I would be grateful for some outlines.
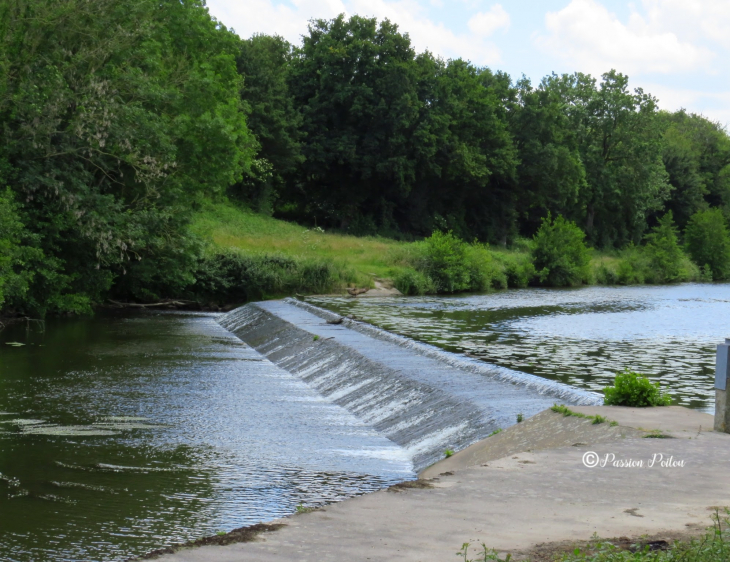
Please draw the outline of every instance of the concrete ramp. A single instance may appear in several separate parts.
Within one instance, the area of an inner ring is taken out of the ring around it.
[[[491,365],[401,337],[365,323],[347,319],[336,325],[326,321],[340,321],[339,315],[293,299],[248,304],[223,316],[218,322],[275,364],[300,378],[330,400],[351,412],[406,450],[417,472],[442,458],[446,449],[460,450],[487,436],[496,429],[513,425],[519,413],[527,418],[551,406],[556,402],[574,405],[598,405],[603,403],[600,395],[530,375]]]

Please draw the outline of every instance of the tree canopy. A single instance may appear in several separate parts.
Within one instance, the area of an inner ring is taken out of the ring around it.
[[[300,45],[262,34],[243,40],[210,16],[202,0],[11,0],[0,4],[0,307],[30,314],[84,310],[112,293],[142,299],[178,292],[194,283],[201,243],[187,229],[190,216],[204,202],[227,194],[260,212],[355,234],[377,234],[413,240],[441,230],[463,239],[500,244],[535,235],[547,216],[562,217],[584,232],[589,245],[616,249],[657,239],[644,236],[671,211],[680,233],[691,223],[696,241],[701,217],[711,217],[714,230],[724,233],[730,214],[730,139],[724,127],[696,114],[660,112],[656,99],[639,88],[630,90],[628,77],[613,69],[598,79],[581,73],[546,76],[537,86],[461,59],[446,60],[414,49],[408,35],[391,22],[356,16],[312,21]]]

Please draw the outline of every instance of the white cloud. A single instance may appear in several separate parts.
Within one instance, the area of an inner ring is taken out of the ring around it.
[[[676,88],[656,83],[643,84],[644,90],[658,98],[660,108],[669,111],[674,111],[684,108],[689,112],[701,114],[710,119],[718,122],[725,126],[730,126],[730,91],[713,92],[691,89]]]
[[[730,2],[726,0],[643,0],[642,4],[647,14],[647,19],[657,28],[671,29],[681,37],[685,37],[690,40],[709,41],[725,48],[730,48]]]
[[[673,73],[701,68],[709,69],[709,63],[713,56],[712,52],[705,47],[680,38],[674,30],[663,24],[657,14],[662,13],[660,4],[676,0],[647,0],[648,14],[646,18],[634,10],[625,24],[596,0],[572,0],[563,10],[546,14],[545,22],[549,35],[537,37],[538,45],[551,51],[555,55],[568,61],[582,71],[599,74],[613,68],[628,74],[648,72]],[[690,4],[695,0],[683,0]]]
[[[419,51],[427,50],[446,58],[466,57],[476,64],[492,65],[500,62],[500,51],[494,43],[486,39],[495,30],[509,25],[509,16],[498,3],[485,13],[477,14],[479,25],[475,30],[469,21],[470,33],[458,33],[446,27],[443,23],[434,21],[428,17],[426,4],[415,0],[293,0],[291,5],[284,5],[278,0],[207,0],[211,14],[246,39],[255,33],[277,34],[296,44],[307,31],[307,21],[319,18],[330,19],[341,13],[381,19],[387,18],[398,25],[401,32],[408,33],[415,48]]]
[[[486,12],[481,12],[474,15],[468,22],[468,26],[471,31],[477,35],[485,37],[489,36],[498,29],[503,28],[508,28],[510,24],[510,16],[500,4],[495,4]]]

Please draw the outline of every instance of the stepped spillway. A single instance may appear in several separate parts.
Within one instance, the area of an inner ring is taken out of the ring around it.
[[[518,413],[530,416],[551,406],[556,402],[575,405],[593,405],[603,403],[600,395],[538,377],[492,365],[402,337],[363,322],[346,319],[340,324],[327,324],[327,320],[338,319],[339,315],[294,299],[249,303],[223,316],[218,322],[273,363],[300,378],[329,400],[346,409],[406,450],[417,472],[443,457],[445,449],[460,450],[498,429],[514,425]]]

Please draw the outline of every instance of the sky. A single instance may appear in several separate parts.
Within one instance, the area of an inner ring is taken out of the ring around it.
[[[658,98],[660,108],[670,110],[684,108],[730,127],[730,0],[638,0],[631,2],[616,0],[503,0],[499,2],[488,0],[207,0],[210,13],[245,39],[256,33],[277,34],[298,45],[310,19],[331,19],[341,13],[389,19],[407,34],[418,51],[428,50],[445,58],[463,58],[477,65],[507,72],[515,81],[524,75],[536,85],[544,75],[580,71],[598,77],[612,68],[629,76],[631,87],[639,87]]]

